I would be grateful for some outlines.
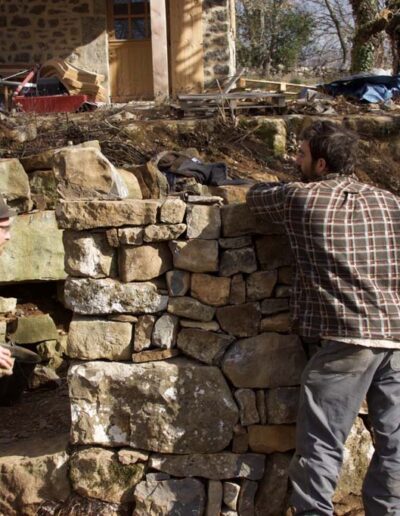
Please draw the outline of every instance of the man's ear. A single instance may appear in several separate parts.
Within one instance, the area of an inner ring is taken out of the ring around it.
[[[320,175],[322,175],[327,172],[327,167],[326,160],[323,158],[318,158],[315,168],[316,172]]]

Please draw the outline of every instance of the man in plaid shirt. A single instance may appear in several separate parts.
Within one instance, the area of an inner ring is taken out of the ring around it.
[[[343,127],[326,121],[316,123],[304,131],[296,162],[303,177],[301,182],[286,183],[260,183],[250,189],[247,200],[253,212],[283,224],[290,242],[295,262],[295,282],[291,302],[293,324],[296,332],[303,336],[321,338],[321,346],[303,372],[297,428],[296,452],[289,469],[293,490],[291,502],[296,515],[333,515],[332,499],[343,458],[343,446],[362,403],[366,397],[375,440],[375,450],[362,488],[366,516],[400,515],[400,199],[391,193],[359,182],[353,174],[356,156],[357,138]]]

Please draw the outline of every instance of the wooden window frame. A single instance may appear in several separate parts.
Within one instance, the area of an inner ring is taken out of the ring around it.
[[[107,4],[108,20],[108,28],[109,38],[113,41],[121,42],[128,41],[147,41],[151,40],[151,30],[150,7],[150,0],[143,0],[145,6],[145,10],[144,14],[132,14],[131,9],[133,2],[129,1],[128,4],[128,8],[129,12],[125,15],[114,15],[114,0],[108,0]],[[132,19],[145,19],[145,29],[147,33],[145,37],[143,38],[117,39],[115,36],[115,19],[123,19],[128,20],[128,26],[129,34],[132,34]]]

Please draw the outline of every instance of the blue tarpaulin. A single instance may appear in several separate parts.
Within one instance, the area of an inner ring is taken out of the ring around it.
[[[367,76],[355,76],[345,79],[338,80],[321,86],[324,92],[335,97],[341,95],[370,103],[375,103],[384,102],[391,99],[396,95],[400,95],[400,75],[369,75]]]

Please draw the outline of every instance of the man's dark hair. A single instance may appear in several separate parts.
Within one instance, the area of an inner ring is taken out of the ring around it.
[[[340,125],[329,121],[318,121],[305,129],[300,135],[300,139],[309,142],[310,150],[313,161],[323,158],[326,162],[327,172],[349,175],[353,173],[355,168],[357,155],[358,139],[356,134]]]

